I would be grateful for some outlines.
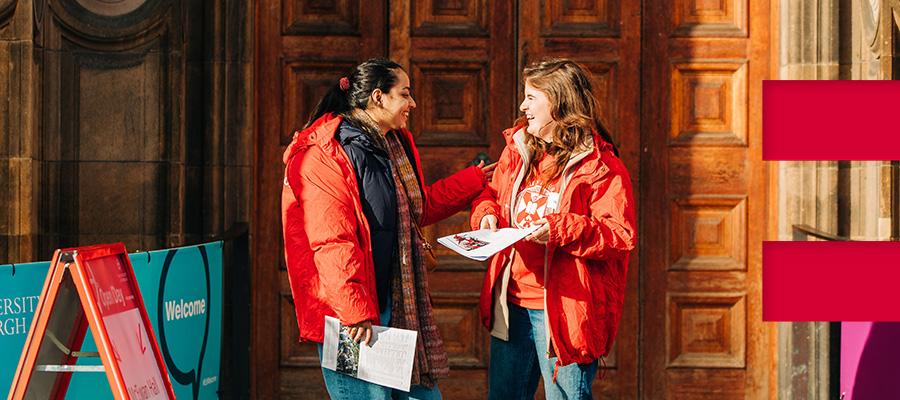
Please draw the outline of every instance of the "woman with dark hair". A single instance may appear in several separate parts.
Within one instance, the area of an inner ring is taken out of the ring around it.
[[[409,113],[417,106],[411,94],[409,77],[399,64],[383,59],[371,59],[357,66],[350,75],[339,79],[318,104],[305,128],[297,132],[284,154],[285,169],[282,208],[286,261],[301,339],[318,343],[321,357],[325,315],[339,319],[355,341],[371,340],[373,324],[419,331],[414,362],[411,391],[407,393],[370,383],[323,368],[323,374],[330,397],[337,399],[387,399],[391,398],[436,399],[441,397],[435,382],[449,372],[446,352],[433,315],[427,281],[430,249],[419,228],[441,220],[465,208],[483,189],[493,170],[493,166],[472,166],[429,186],[424,185],[421,164],[411,133],[406,129]]]
[[[609,353],[621,315],[629,255],[636,241],[634,202],[630,177],[599,117],[599,110],[587,73],[583,67],[570,60],[552,59],[530,65],[524,71],[524,100],[520,106],[523,116],[517,120],[514,127],[503,132],[507,143],[491,183],[473,203],[472,228],[536,227],[535,231],[512,247],[493,256],[484,281],[480,304],[482,321],[492,334],[489,385],[489,399],[532,399],[542,375],[547,399],[591,399],[591,387],[600,359]]]

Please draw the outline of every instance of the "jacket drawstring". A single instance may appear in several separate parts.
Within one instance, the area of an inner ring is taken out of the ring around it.
[[[561,363],[558,358],[554,366],[554,370],[552,382],[555,384],[557,379],[558,372],[561,365]]]
[[[599,379],[602,380],[605,378],[606,372],[606,366],[605,357],[600,357],[599,360],[600,364]]]

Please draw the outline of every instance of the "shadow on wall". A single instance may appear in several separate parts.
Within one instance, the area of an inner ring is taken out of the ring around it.
[[[852,395],[852,400],[885,399],[900,399],[900,346],[900,322],[874,322],[864,348],[863,348],[853,386]]]

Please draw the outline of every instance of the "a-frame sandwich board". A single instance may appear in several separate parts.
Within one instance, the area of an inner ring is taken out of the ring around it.
[[[124,245],[117,243],[111,244],[57,250],[54,254],[12,384],[8,399],[64,399],[72,374],[76,372],[105,372],[113,396],[118,400],[176,399]],[[97,353],[86,353],[71,349],[80,349],[89,326],[98,349]],[[76,365],[78,357],[100,357],[103,366]]]

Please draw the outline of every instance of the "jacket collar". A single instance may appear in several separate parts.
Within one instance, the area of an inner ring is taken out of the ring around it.
[[[301,149],[316,145],[324,147],[328,145],[335,137],[343,119],[340,115],[329,113],[319,118],[310,126],[302,130],[295,131],[291,142],[286,149],[283,155],[283,160],[286,165],[289,159]],[[413,137],[411,133],[408,129],[395,130],[395,133],[401,136],[408,143],[413,143]],[[414,156],[418,165],[418,152],[414,150]]]
[[[300,131],[295,131],[292,141],[286,149],[283,155],[283,161],[286,165],[293,156],[301,150],[314,146],[324,147],[323,148],[337,144],[335,137],[337,131],[343,119],[340,115],[329,113],[322,116],[318,119],[310,126]],[[424,177],[422,173],[421,162],[418,151],[415,146],[411,132],[407,129],[401,129],[394,132],[405,139],[406,143],[410,144],[417,172],[420,182],[424,182]]]
[[[346,120],[340,124],[335,134],[335,138],[342,146],[353,142],[358,144],[368,151],[386,153],[386,149],[381,149],[371,137],[371,136],[358,127]]]
[[[593,139],[592,142],[586,150],[572,155],[564,170],[568,170],[580,162],[583,162],[583,166],[573,171],[572,178],[595,171],[600,172],[594,177],[599,180],[609,171],[609,167],[602,161],[602,152],[611,151],[612,146],[601,138],[596,131],[592,135]],[[525,125],[519,125],[514,127],[504,130],[503,134],[508,145],[512,145],[523,160],[523,164],[530,162],[531,154],[528,150],[525,141]]]

